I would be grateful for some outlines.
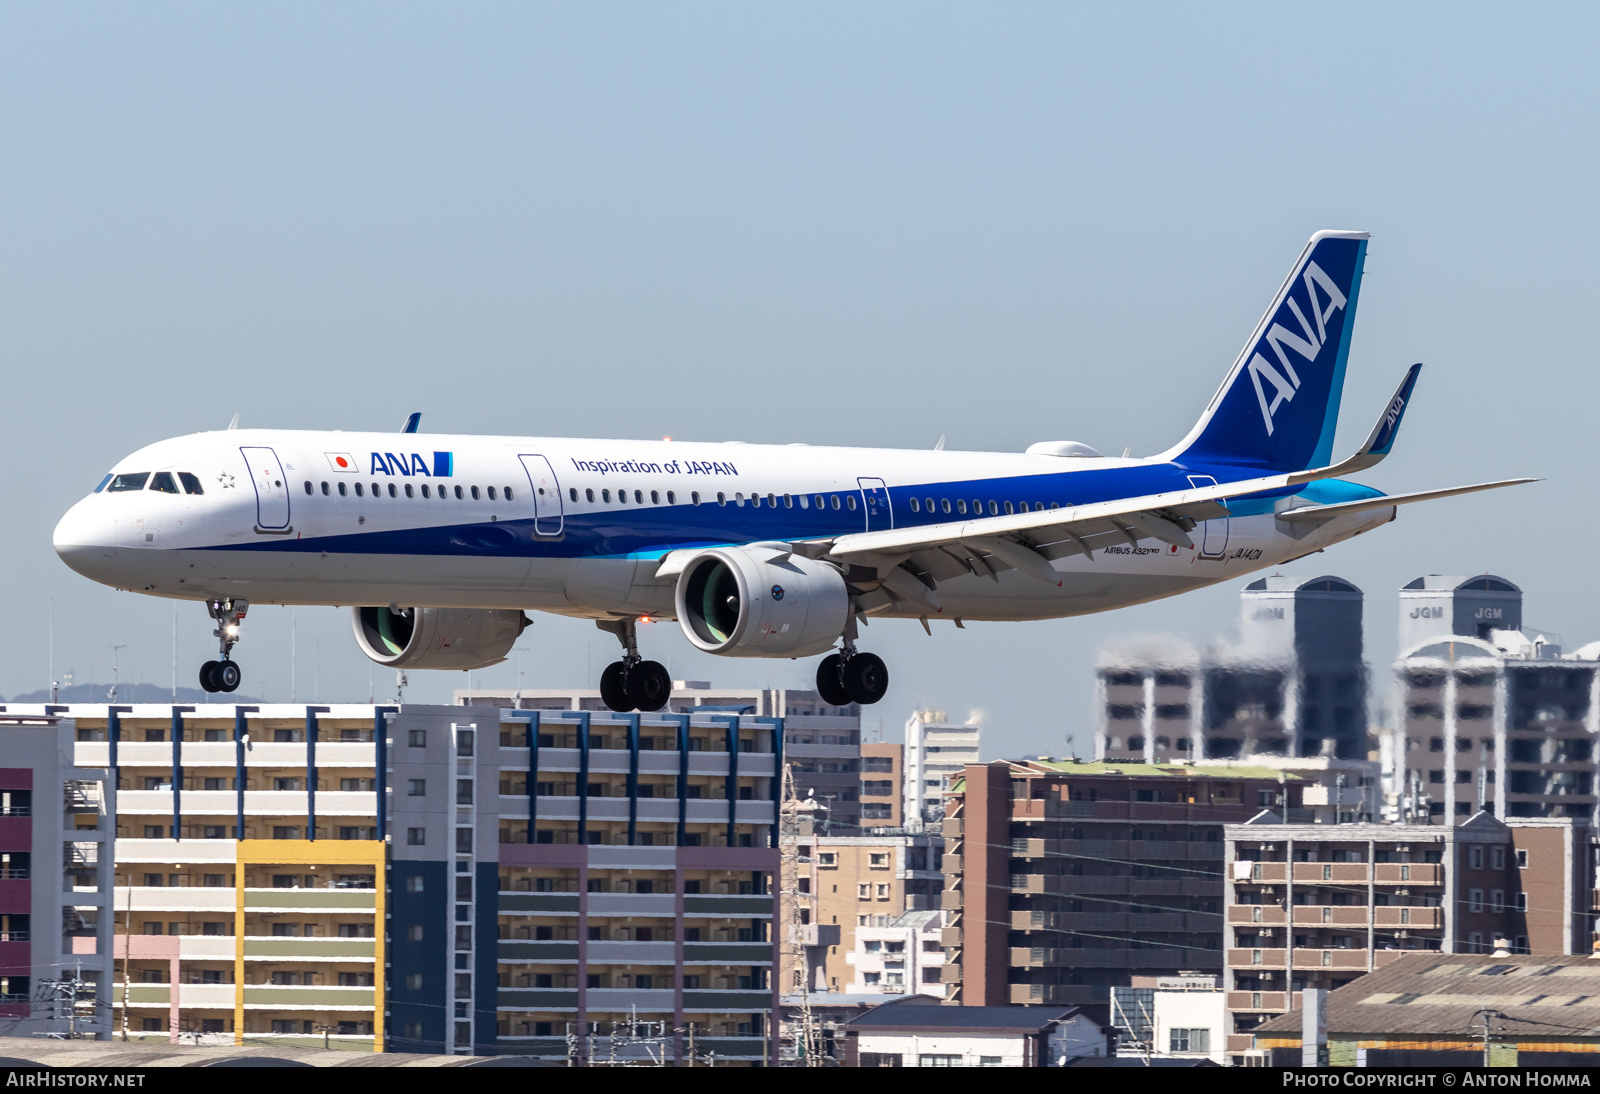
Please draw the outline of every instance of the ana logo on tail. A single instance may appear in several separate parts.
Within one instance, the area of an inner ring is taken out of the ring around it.
[[[1278,320],[1287,318],[1281,309],[1263,338],[1247,367],[1259,401],[1267,434],[1273,434],[1273,416],[1282,404],[1292,400],[1302,383],[1285,350],[1286,345],[1310,363],[1315,361],[1327,338],[1327,322],[1334,312],[1346,308],[1347,298],[1316,262],[1308,262],[1303,281],[1308,299],[1308,308],[1315,323],[1314,329],[1291,292],[1284,305],[1296,320],[1304,337],[1290,330]],[[1273,352],[1281,369],[1275,368],[1262,353],[1263,344]],[[1318,286],[1326,297],[1325,304],[1318,304]],[[1270,401],[1263,380],[1274,389]]]

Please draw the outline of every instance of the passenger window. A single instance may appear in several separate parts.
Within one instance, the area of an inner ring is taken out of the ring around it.
[[[602,489],[602,498],[603,502],[609,504],[611,500],[610,492],[609,489]]]
[[[841,498],[837,495],[832,495],[831,498],[832,507],[835,511],[841,508]]]
[[[362,483],[356,482],[354,485],[355,493],[357,497],[364,497],[364,487]]]
[[[957,513],[965,515],[967,511],[967,504],[965,499],[957,499],[956,504]]]
[[[850,494],[845,497],[847,508],[853,511],[857,508],[857,502],[855,494]]]
[[[619,504],[627,504],[628,499],[626,490],[619,490],[617,493],[617,500]]]
[[[767,496],[767,503],[769,507],[776,507],[777,503],[775,495],[769,493]]]
[[[1007,515],[1013,515],[1013,502],[1007,501],[1004,507]],[[1024,502],[1024,510],[1026,510],[1026,505]]]
[[[742,507],[746,504],[746,500],[742,492],[735,492],[735,506]]]
[[[919,512],[919,499],[912,497],[909,504],[912,512],[914,513]]]
[[[98,485],[94,488],[93,493],[98,493],[105,489],[112,479],[112,475],[108,473],[103,478]]]
[[[321,492],[324,496],[328,496],[330,493],[330,487],[328,481],[321,481],[320,488]]]
[[[993,500],[988,501],[988,507],[990,515],[998,515],[999,511],[998,504]]]
[[[809,496],[800,494],[799,499],[800,508],[805,509],[809,507]]]
[[[464,491],[462,486],[456,485],[454,488],[454,495],[457,500],[464,500]]]
[[[397,495],[396,483],[391,482],[387,484],[387,492],[390,498],[395,498]]]
[[[381,494],[381,485],[375,482],[371,484],[371,492],[373,497],[379,497]]]
[[[487,489],[487,495],[489,500],[496,500],[497,491],[495,487],[489,486]]]
[[[726,498],[724,492],[717,492],[717,502],[719,506],[726,506]]]
[[[309,480],[304,481],[304,487],[305,493],[309,496],[313,494],[314,490],[312,482]]]
[[[761,506],[761,498],[759,494],[753,494],[750,500],[753,507],[758,508]]]
[[[347,496],[347,492],[346,483],[343,481],[339,481],[337,485],[339,496]]]
[[[931,514],[935,512],[935,504],[933,498],[927,498],[925,501],[926,510]]]
[[[945,514],[950,514],[952,506],[950,499],[946,498],[942,500],[941,506],[942,510]],[[961,512],[965,511],[963,506]]]
[[[698,506],[700,503],[700,497],[697,491],[691,492],[691,504]]]
[[[972,503],[972,510],[974,515],[980,515],[983,510],[983,505],[982,501],[978,499],[974,499]]]
[[[113,476],[108,488],[109,492],[123,492],[143,490],[149,478],[149,472],[140,473],[126,473]]]
[[[651,490],[651,500],[652,504],[659,504],[660,502],[659,492],[655,490]]]
[[[793,496],[786,493],[783,497],[784,508],[793,508],[794,502]]]
[[[470,492],[472,500],[480,500],[480,491],[478,486],[474,485],[470,487]]]
[[[578,500],[577,488],[569,488],[569,497],[572,502],[577,502]]]
[[[642,504],[643,502],[642,490],[634,490],[634,499],[636,503]]]
[[[408,483],[404,486],[404,493],[407,498],[415,498],[414,489],[412,484]]]
[[[669,490],[667,493],[667,501],[669,505],[675,504],[675,492]]]
[[[591,489],[586,489],[585,494],[586,500],[592,504],[594,501],[594,491]]]
[[[823,509],[826,508],[826,502],[824,496],[819,494],[814,497],[815,506],[819,509]]]
[[[1051,502],[1049,507],[1052,511],[1059,508],[1059,503]]]
[[[503,490],[505,500],[510,501],[514,500],[513,492],[511,487],[507,486]]]
[[[186,494],[200,495],[204,493],[202,486],[198,477],[191,472],[179,472],[178,477]]]

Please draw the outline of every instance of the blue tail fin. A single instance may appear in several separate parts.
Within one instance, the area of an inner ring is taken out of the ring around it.
[[[1324,231],[1315,233],[1208,408],[1189,435],[1162,458],[1183,462],[1231,464],[1271,471],[1295,471],[1329,464],[1368,237],[1364,232]]]

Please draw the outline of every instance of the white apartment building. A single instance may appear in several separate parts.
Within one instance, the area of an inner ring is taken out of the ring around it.
[[[853,977],[846,991],[857,994],[882,993],[896,995],[907,993],[943,998],[945,990],[941,980],[945,956],[942,942],[943,912],[931,909],[905,912],[884,926],[856,928],[854,948],[845,957]]]
[[[918,827],[926,823],[942,821],[944,813],[944,794],[953,778],[960,774],[964,765],[981,763],[981,723],[972,719],[965,723],[949,723],[946,712],[926,710],[913,713],[905,726],[905,767],[903,811],[904,823],[907,827]]]

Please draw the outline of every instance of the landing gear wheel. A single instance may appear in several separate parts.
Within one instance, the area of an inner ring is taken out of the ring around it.
[[[212,661],[206,661],[199,670],[199,681],[202,689],[208,693],[214,693],[221,690],[217,681],[216,672],[220,662]]]
[[[626,671],[626,685],[627,697],[632,706],[643,712],[659,711],[666,705],[672,691],[672,682],[668,670],[657,661],[641,661]]]
[[[242,680],[242,672],[237,663],[230,661],[215,662],[216,667],[213,674],[218,690],[227,693],[236,691]]]
[[[851,699],[863,705],[875,704],[883,698],[887,691],[889,683],[887,668],[881,658],[869,653],[858,653],[844,664],[843,684]]]
[[[816,679],[818,691],[824,702],[831,706],[848,706],[852,701],[850,692],[846,690],[843,680],[844,664],[842,657],[838,653],[833,653],[823,659],[818,667]]]
[[[628,694],[628,673],[625,665],[621,660],[608,665],[602,674],[599,687],[602,701],[613,712],[626,712],[634,709],[634,704]]]

